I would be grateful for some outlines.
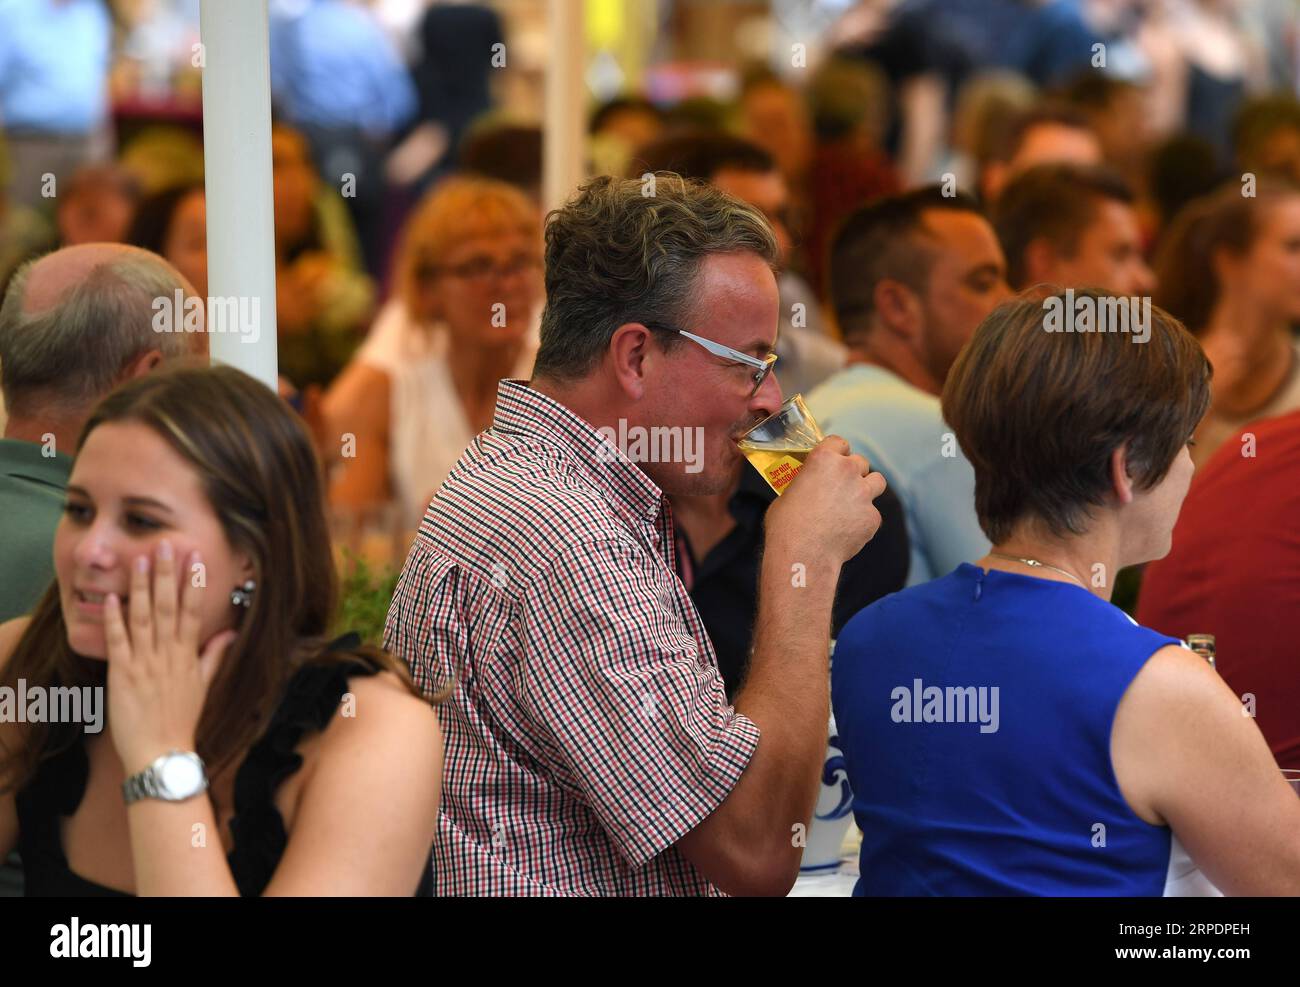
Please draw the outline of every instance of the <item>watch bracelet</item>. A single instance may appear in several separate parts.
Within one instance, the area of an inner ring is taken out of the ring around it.
[[[128,806],[147,797],[164,801],[184,801],[207,790],[209,786],[205,766],[194,752],[173,749],[159,756],[145,768],[125,780],[122,785],[124,800]],[[197,791],[181,799],[171,799],[163,796],[159,778],[159,764],[170,756],[188,754],[198,760],[203,782]]]
[[[146,798],[157,798],[159,791],[154,769],[154,761],[149,766],[128,778],[123,784],[123,793],[125,802],[129,805]]]

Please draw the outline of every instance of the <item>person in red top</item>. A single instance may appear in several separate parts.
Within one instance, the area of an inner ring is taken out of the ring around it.
[[[1300,654],[1300,480],[1300,411],[1253,423],[1222,445],[1194,481],[1174,532],[1172,553],[1147,567],[1137,614],[1139,623],[1176,636],[1207,632],[1216,636],[1217,668],[1255,717],[1281,768],[1300,768],[1300,682],[1296,662]]]

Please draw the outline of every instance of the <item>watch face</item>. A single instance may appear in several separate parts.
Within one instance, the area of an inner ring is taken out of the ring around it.
[[[159,779],[166,796],[173,799],[186,798],[201,790],[204,776],[201,765],[196,758],[182,755],[172,755],[162,763],[159,773]]]

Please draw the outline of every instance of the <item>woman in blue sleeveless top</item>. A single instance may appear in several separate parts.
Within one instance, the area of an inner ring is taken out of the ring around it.
[[[1100,296],[1078,292],[1010,301],[984,321],[949,373],[943,397],[943,412],[976,472],[976,510],[993,547],[988,555],[941,578],[879,600],[848,622],[837,642],[832,679],[833,705],[863,839],[856,895],[1160,895],[1166,884],[1175,837],[1210,881],[1228,894],[1300,893],[1300,802],[1282,777],[1252,719],[1211,667],[1174,639],[1138,625],[1109,602],[1114,575],[1123,567],[1163,556],[1193,473],[1187,444],[1209,401],[1209,366],[1196,341],[1171,317],[1157,309],[1125,331],[1053,331]]]

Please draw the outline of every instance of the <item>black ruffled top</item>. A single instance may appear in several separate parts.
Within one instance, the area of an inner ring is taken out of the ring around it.
[[[302,767],[302,757],[295,750],[304,735],[326,728],[348,690],[349,677],[374,674],[374,668],[358,662],[304,665],[290,679],[282,699],[262,736],[256,741],[237,770],[233,787],[234,815],[231,824],[233,845],[227,859],[241,896],[259,896],[266,889],[287,845],[288,835],[273,797],[279,786]],[[82,878],[70,869],[60,841],[59,817],[73,815],[83,797],[88,775],[88,760],[83,739],[43,763],[34,778],[15,796],[20,831],[19,846],[27,896],[122,897],[123,893]],[[432,871],[425,865],[416,896],[432,895]],[[361,643],[354,633],[332,642],[330,650],[351,648]]]

